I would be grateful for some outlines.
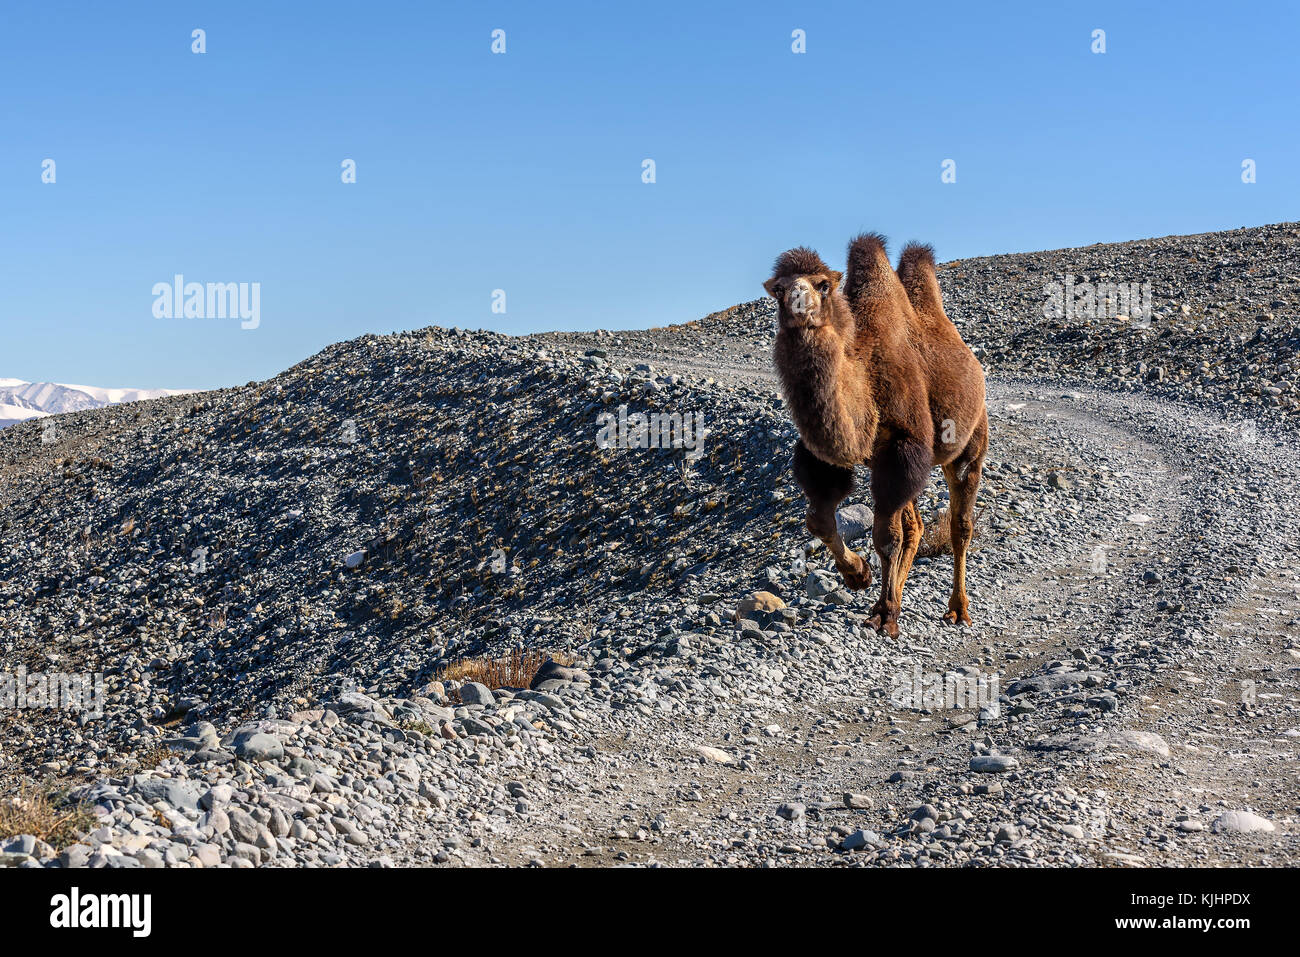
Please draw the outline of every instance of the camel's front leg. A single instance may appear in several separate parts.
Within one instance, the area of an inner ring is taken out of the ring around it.
[[[796,444],[793,462],[795,477],[808,499],[807,526],[810,532],[826,544],[846,584],[850,589],[859,590],[866,588],[871,583],[871,572],[868,563],[845,545],[839,532],[836,520],[836,506],[853,491],[854,480],[852,470],[828,464],[812,455],[801,441]]]
[[[839,532],[835,517],[837,503],[829,505],[824,501],[815,503],[810,502],[807,514],[807,525],[810,532],[826,544],[847,587],[853,590],[863,590],[871,584],[871,572],[869,564],[860,556],[845,545]]]

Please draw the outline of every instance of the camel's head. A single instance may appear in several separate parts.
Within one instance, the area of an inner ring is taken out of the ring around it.
[[[776,260],[773,277],[764,283],[764,288],[778,303],[781,329],[817,328],[833,321],[836,312],[834,300],[842,277],[840,272],[829,269],[814,251],[804,246],[786,251]]]

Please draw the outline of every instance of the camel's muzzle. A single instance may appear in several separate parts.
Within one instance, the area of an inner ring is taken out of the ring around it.
[[[820,311],[821,299],[807,279],[800,278],[790,288],[785,297],[785,319],[788,326],[795,328],[806,326],[817,326],[821,324]]]

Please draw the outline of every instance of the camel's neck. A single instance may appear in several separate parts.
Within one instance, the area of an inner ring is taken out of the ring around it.
[[[865,368],[845,354],[844,342],[837,334],[821,329],[782,329],[777,336],[774,358],[792,417],[804,443],[814,455],[828,462],[848,467],[866,461],[873,442],[877,419]]]

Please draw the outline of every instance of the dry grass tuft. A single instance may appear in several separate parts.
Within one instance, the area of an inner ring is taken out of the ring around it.
[[[0,799],[0,839],[26,834],[34,836],[58,850],[77,842],[79,835],[93,828],[96,821],[95,817],[85,805],[72,803],[62,792],[42,792],[29,787],[21,790],[15,795]]]
[[[915,557],[922,558],[929,558],[945,554],[951,554],[951,544],[949,518],[949,511],[945,508],[926,525]]]
[[[503,688],[527,688],[542,665],[551,659],[562,665],[570,665],[574,662],[571,656],[561,653],[550,653],[533,650],[516,650],[507,657],[498,659],[476,658],[458,660],[443,667],[435,676],[435,680],[481,683],[492,690]]]
[[[184,758],[184,753],[172,748],[156,745],[148,749],[140,752],[136,756],[138,770],[154,770],[164,761],[171,758]],[[181,725],[183,718],[179,716],[158,726],[171,727]]]
[[[399,722],[398,726],[404,731],[413,731],[427,737],[433,738],[438,737],[438,731],[425,721],[412,720]]]
[[[952,553],[950,533],[949,512],[946,507],[926,525],[915,557],[929,558]],[[981,539],[983,510],[979,508],[974,517],[974,532],[972,538],[972,543]]]

